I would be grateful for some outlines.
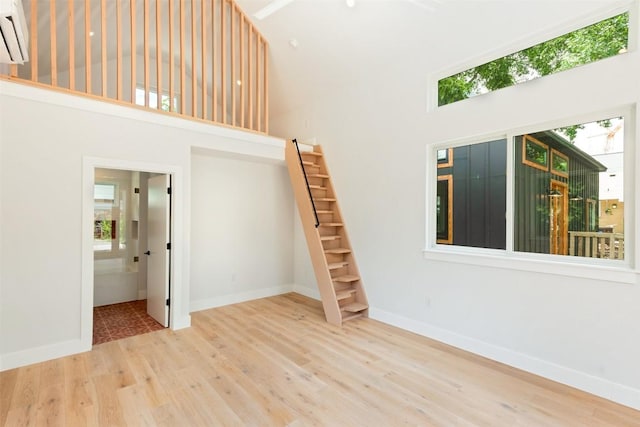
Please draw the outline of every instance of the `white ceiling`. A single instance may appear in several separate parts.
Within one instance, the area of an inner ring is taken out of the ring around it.
[[[443,70],[527,38],[593,13],[629,1],[605,0],[355,0],[355,7],[348,8],[345,0],[295,0],[260,21],[251,16],[270,2],[269,0],[235,0],[251,18],[270,44],[271,61],[270,74],[270,111],[273,116],[320,96],[328,89],[350,84],[380,70],[397,70],[400,65],[423,71],[426,79],[429,74]],[[299,47],[293,48],[289,42],[292,38],[297,40]]]

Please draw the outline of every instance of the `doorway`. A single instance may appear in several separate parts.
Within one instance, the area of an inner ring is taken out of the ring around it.
[[[145,162],[141,161],[85,156],[83,160],[82,189],[82,220],[80,226],[82,238],[82,276],[80,293],[81,307],[80,332],[80,347],[84,352],[92,349],[94,293],[94,256],[93,251],[94,229],[94,189],[96,168],[142,171],[171,176],[172,189],[171,224],[171,253],[170,274],[171,284],[169,292],[170,303],[168,324],[170,328],[175,330],[189,327],[191,323],[189,312],[189,257],[182,242],[188,241],[187,219],[191,215],[185,188],[187,182],[183,167],[177,164]]]
[[[568,255],[568,184],[555,180],[551,180],[549,199],[550,211],[550,254]]]
[[[169,326],[169,295],[171,223],[171,178],[169,174],[153,173],[123,169],[95,168],[94,176],[93,219],[93,323],[92,345],[162,329]]]

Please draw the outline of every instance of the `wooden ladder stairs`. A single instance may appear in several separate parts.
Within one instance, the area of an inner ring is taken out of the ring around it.
[[[295,139],[286,143],[285,157],[318,286],[327,322],[339,326],[345,321],[360,317],[368,317],[368,303],[354,256],[338,204],[335,193],[322,150],[319,145],[307,146],[301,149]]]

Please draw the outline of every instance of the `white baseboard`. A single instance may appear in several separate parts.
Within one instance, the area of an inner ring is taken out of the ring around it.
[[[0,371],[7,370],[54,359],[91,350],[91,343],[87,346],[83,345],[81,340],[77,339],[19,351],[0,355]],[[196,301],[191,303],[191,311],[195,311],[267,297],[292,292],[294,288],[293,284],[285,285],[225,296],[204,300]],[[191,317],[188,315],[174,321],[171,328],[175,330],[189,327],[191,323]]]
[[[248,301],[282,294],[294,291],[294,284],[287,284],[289,285],[284,285],[233,294],[212,298],[191,301],[190,306],[190,312],[194,312],[217,307],[244,302]]]
[[[371,318],[418,334],[523,370],[576,388],[630,407],[640,410],[640,390],[539,359],[501,347],[461,335],[456,333],[372,307],[369,312]],[[78,339],[0,355],[0,371],[11,369],[91,350],[91,346],[86,346]],[[285,285],[191,302],[191,312],[292,292],[319,300],[318,290],[293,284]],[[190,317],[186,316],[174,329],[190,326]]]
[[[317,300],[321,300],[321,298],[318,290],[317,287],[313,288],[314,289],[296,284],[294,284],[293,287],[293,292],[295,292],[304,296]]]
[[[371,307],[369,313],[371,318],[418,334],[502,363],[590,393],[635,409],[640,409],[640,390],[633,388],[582,372],[494,345],[468,337],[424,323]]]
[[[19,351],[0,355],[0,371],[7,370],[54,359],[91,350],[91,345],[87,346],[83,345],[80,339],[77,339],[29,349]]]

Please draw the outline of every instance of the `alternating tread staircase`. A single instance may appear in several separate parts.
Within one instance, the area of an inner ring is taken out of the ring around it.
[[[326,318],[329,323],[340,326],[344,321],[368,315],[368,303],[339,207],[321,147],[317,145],[300,147],[295,140],[286,143],[285,156],[301,219],[320,293]]]

